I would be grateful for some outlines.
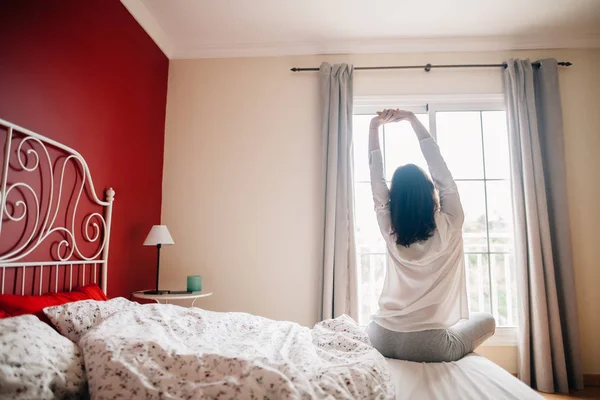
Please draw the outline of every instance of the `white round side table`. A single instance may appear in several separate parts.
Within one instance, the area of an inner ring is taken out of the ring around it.
[[[140,299],[153,300],[160,304],[163,300],[165,305],[171,300],[192,300],[191,307],[193,307],[197,299],[207,297],[212,295],[212,292],[194,292],[190,293],[168,294],[146,294],[141,291],[131,293],[134,297]]]

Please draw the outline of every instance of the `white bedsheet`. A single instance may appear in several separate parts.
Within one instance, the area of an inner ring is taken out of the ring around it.
[[[411,399],[430,400],[458,399],[465,400],[506,399],[513,400],[544,400],[542,397],[502,368],[485,358],[476,354],[471,354],[456,362],[448,363],[419,363],[388,359],[388,364],[390,368],[393,382],[395,387],[397,400]]]

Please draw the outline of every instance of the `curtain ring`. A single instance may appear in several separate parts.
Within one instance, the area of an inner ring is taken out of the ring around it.
[[[433,66],[429,63],[427,64],[426,64],[424,68],[425,72],[430,72],[432,67]]]

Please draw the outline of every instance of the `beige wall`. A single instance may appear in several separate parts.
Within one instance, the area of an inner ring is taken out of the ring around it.
[[[600,84],[597,74],[600,63],[600,50],[499,53],[374,55],[202,60],[172,60],[170,65],[164,169],[162,221],[170,227],[176,245],[164,249],[160,283],[165,287],[184,287],[186,275],[202,274],[207,288],[216,293],[198,305],[220,311],[243,311],[278,319],[288,319],[310,326],[318,319],[319,272],[322,225],[321,139],[319,135],[318,78],[316,73],[290,73],[291,66],[318,66],[321,61],[353,63],[357,65],[500,62],[511,56],[535,58],[549,56],[574,62],[574,66],[560,72],[564,117],[569,195],[575,258],[576,279],[585,373],[600,373],[600,313],[596,310],[600,303],[600,247],[597,243],[596,227],[600,225],[600,208],[596,204],[600,196],[600,131]],[[456,70],[431,71],[357,71],[355,77],[355,95],[384,95],[502,93],[502,82],[500,69]],[[515,348],[488,348],[481,351],[511,371],[515,371]]]

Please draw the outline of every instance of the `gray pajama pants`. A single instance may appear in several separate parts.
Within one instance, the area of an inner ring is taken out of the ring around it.
[[[439,329],[414,332],[397,332],[388,330],[373,322],[367,327],[367,333],[374,347],[385,357],[416,362],[444,362],[457,361],[472,351],[495,333],[495,320],[490,314],[482,313],[472,313],[469,320],[462,320],[447,329]]]

